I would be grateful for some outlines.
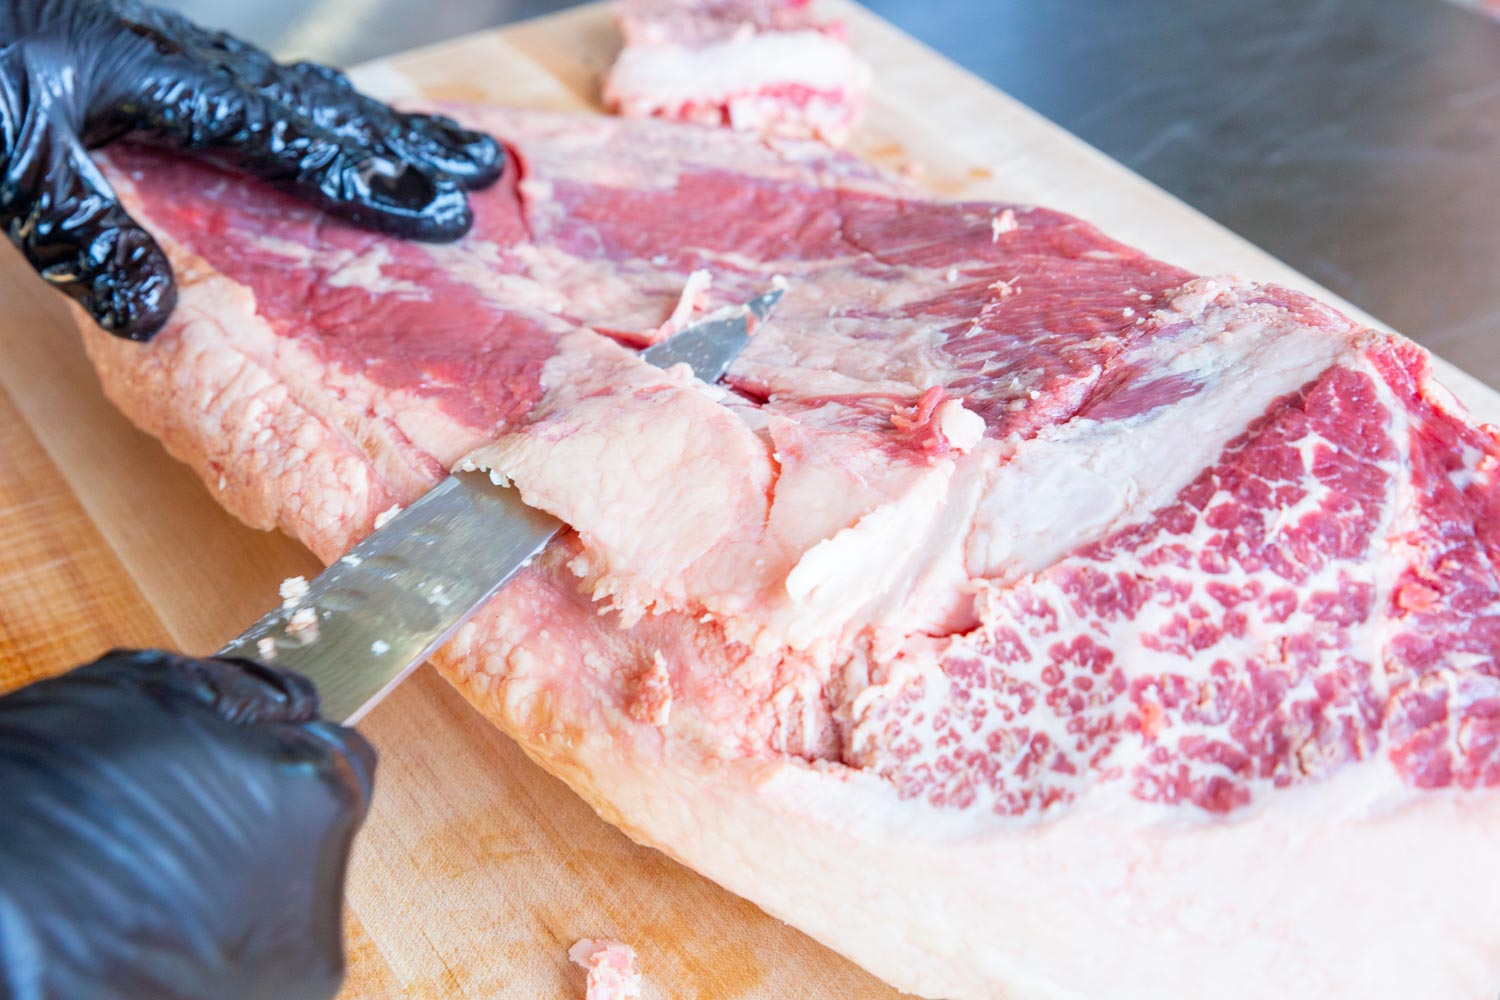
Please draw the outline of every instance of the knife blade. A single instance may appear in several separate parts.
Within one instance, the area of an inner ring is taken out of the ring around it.
[[[306,585],[305,591],[287,593],[285,601],[219,650],[217,655],[267,660],[309,676],[319,689],[324,717],[354,725],[536,556],[564,526],[557,518],[524,504],[515,488],[495,484],[485,472],[458,472],[388,520]],[[704,382],[717,382],[742,350],[756,326],[768,318],[784,291],[781,283],[743,305],[716,311],[641,353],[642,359],[661,369],[685,362]]]

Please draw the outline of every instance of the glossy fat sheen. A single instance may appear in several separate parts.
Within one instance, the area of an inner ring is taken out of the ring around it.
[[[474,109],[466,117],[509,138],[518,170],[476,201],[475,233],[455,247],[415,246],[357,234],[240,182],[137,154],[115,155],[111,173],[189,278],[174,324],[147,350],[91,334],[88,346],[111,398],[198,470],[229,508],[256,524],[284,526],[329,560],[461,460],[491,468],[576,528],[460,633],[438,661],[465,696],[612,820],[912,992],[946,998],[1222,995],[1487,997],[1499,974],[1496,814],[1496,441],[1430,380],[1422,351],[1284,289],[1183,273],[1044,208],[935,202],[823,147],[685,126]],[[601,330],[638,345],[659,335],[697,270],[714,274],[699,309],[745,300],[779,272],[788,294],[721,387],[651,368]]]

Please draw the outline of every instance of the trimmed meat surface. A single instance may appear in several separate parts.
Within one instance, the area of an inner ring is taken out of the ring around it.
[[[841,23],[820,20],[810,0],[616,0],[615,11],[626,43],[604,85],[603,97],[610,110],[628,117],[656,117],[749,130],[796,138],[819,138],[836,144],[848,135],[859,118],[869,78],[868,68],[854,56]]]
[[[351,229],[242,179],[138,149],[111,151],[107,168],[130,209],[160,237],[181,277],[181,306],[149,346],[84,331],[106,392],[250,524],[287,529],[329,561],[459,463],[492,468],[574,528],[458,634],[436,663],[467,698],[613,822],[812,934],[906,991],[946,999],[1219,996],[1490,998],[1500,977],[1500,825],[1500,500],[1497,439],[1431,379],[1424,352],[1285,288],[1189,274],[1109,239],[1084,222],[1042,208],[938,201],[819,145],[681,125],[469,107],[462,116],[506,139],[514,157],[502,183],[475,198],[476,230],[456,246],[401,243]],[[633,349],[658,336],[695,270],[713,274],[703,308],[747,299],[780,273],[792,282],[780,308],[719,387],[641,363]]]

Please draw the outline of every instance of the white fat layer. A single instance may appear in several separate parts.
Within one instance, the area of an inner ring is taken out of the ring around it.
[[[711,288],[713,277],[709,271],[700,269],[692,272],[684,284],[680,298],[662,327],[662,331],[669,335],[682,329],[689,323],[701,300]]]
[[[252,241],[260,248],[304,267],[314,267],[328,272],[323,284],[341,288],[361,288],[383,295],[400,295],[424,300],[430,298],[430,290],[413,281],[387,277],[383,270],[392,260],[389,247],[382,243],[375,242],[363,253],[345,249],[314,249],[298,242],[263,234]]]
[[[283,602],[283,608],[289,610],[296,607],[305,597],[309,590],[308,581],[301,575],[284,579],[279,587],[279,593]]]
[[[751,94],[727,100],[730,125],[738,130],[802,136],[813,135],[834,143],[842,143],[853,124],[857,111],[852,101],[815,97],[793,104],[781,96]],[[705,124],[718,124],[714,121]]]
[[[638,112],[638,108],[715,101],[752,92],[772,85],[797,84],[819,92],[855,91],[863,88],[867,72],[845,43],[815,30],[744,35],[696,49],[669,45],[635,45],[623,50],[608,83],[608,97],[628,114]]]
[[[797,614],[791,633],[793,646],[806,648],[829,632],[830,624],[848,623],[846,627],[878,626],[882,634],[919,630],[945,630],[968,623],[971,605],[964,562],[964,542],[984,481],[983,469],[993,457],[994,445],[988,446],[989,454],[966,455],[982,438],[983,420],[951,399],[937,413],[956,455],[934,463],[894,499],[871,510],[851,526],[807,548],[787,578],[786,588]]]
[[[1030,598],[1044,604],[1056,618],[1055,628],[1016,628],[1013,638],[1029,655],[1005,669],[1017,679],[1039,685],[1048,648],[1060,638],[1089,635],[1109,650],[1129,682],[1176,675],[1194,683],[1212,684],[1212,665],[1223,660],[1239,669],[1254,662],[1280,670],[1281,636],[1316,636],[1331,644],[1322,653],[1324,668],[1347,656],[1380,701],[1389,695],[1382,657],[1390,627],[1382,610],[1389,606],[1389,587],[1415,555],[1399,542],[1410,534],[1411,488],[1400,471],[1409,467],[1404,410],[1363,358],[1350,358],[1350,364],[1370,375],[1392,420],[1388,436],[1397,443],[1398,456],[1381,464],[1393,486],[1381,501],[1367,556],[1356,561],[1329,561],[1295,584],[1266,568],[1249,573],[1232,558],[1213,572],[1147,566],[1137,550],[1121,552],[1095,568],[1121,578],[1165,579],[1186,591],[1164,598],[1157,594],[1131,616],[1110,620],[1079,612],[1051,575],[1022,581]],[[937,774],[950,750],[940,733],[919,720],[937,718],[960,699],[939,663],[941,656],[916,639],[916,651],[892,664],[882,682],[858,692],[852,707],[856,721],[879,703],[916,691],[917,703],[906,708],[902,717],[918,721],[911,730],[896,737],[904,748],[903,769],[929,767]],[[1223,632],[1209,645],[1177,650],[1143,640],[1182,628],[1193,605],[1208,611],[1207,625],[1220,624],[1223,612],[1206,586],[1212,583],[1242,594],[1254,584],[1264,596],[1285,588],[1295,593],[1295,606],[1286,617],[1273,620],[1263,598],[1236,606],[1245,623],[1241,636]],[[1146,766],[1155,743],[1128,733],[1097,770],[1083,767],[1071,779],[1056,778],[1083,802],[1108,802],[1114,810],[1146,808],[1148,818],[1157,807],[1135,803],[1128,780],[1113,779],[1093,787],[1102,769],[1127,776]],[[1336,446],[1311,431],[1290,445],[1301,455],[1308,495],[1291,506],[1263,511],[1269,537],[1298,530],[1305,517],[1318,515],[1328,492],[1312,476],[1319,454]],[[1371,588],[1371,610],[1365,620],[1343,627],[1340,645],[1333,647],[1334,627],[1315,617],[1314,597],[1332,598],[1348,585]],[[1174,717],[1160,737],[1174,751],[1186,739],[1231,740],[1227,720],[1199,724]],[[856,726],[851,739],[856,759],[879,766],[892,739],[878,713],[872,726]],[[1070,719],[1037,706],[1021,720],[1031,734],[1044,733],[1056,747],[1072,747]],[[1311,739],[1290,748],[1295,757],[1283,763],[1308,775],[1310,785],[1321,784],[1329,764]],[[1208,523],[1213,509],[1230,498],[1213,496],[1192,532],[1171,539],[1191,551],[1210,551],[1217,530]],[[996,624],[1018,621],[1004,591],[985,589],[981,603],[983,620]],[[1321,668],[1300,679],[1284,695],[1287,704],[1322,701],[1315,682],[1327,672]],[[1238,778],[1219,763],[1182,757],[1179,761],[1192,779]],[[1364,764],[1332,763],[1339,769],[1375,767],[1388,771],[1386,782],[1402,788],[1382,753]],[[996,739],[1006,739],[1011,722],[990,713]],[[1257,802],[1273,788],[1266,779],[1250,785]],[[1326,707],[1325,716],[1358,712],[1352,703]],[[1161,807],[1162,815],[1183,815],[1181,807]],[[1102,711],[1122,711],[1119,703]]]
[[[1054,823],[1023,830],[998,828],[969,812],[930,809],[866,775],[820,764],[739,762],[703,770],[664,760],[646,740],[625,744],[603,729],[567,753],[588,770],[583,794],[621,811],[637,841],[670,848],[694,869],[838,946],[859,964],[923,996],[992,997],[999,983],[1008,995],[1064,1000],[1091,997],[1154,1000],[1162,995],[1164,967],[1180,982],[1214,984],[1215,997],[1252,1000],[1273,994],[1346,1000],[1419,996],[1487,998],[1500,970],[1490,931],[1500,920],[1500,897],[1491,891],[1500,869],[1489,848],[1500,811],[1495,797],[1412,791],[1377,764],[1349,768],[1329,781],[1291,789],[1230,822],[1180,824],[1168,811],[1133,802],[1091,804]],[[1446,901],[1435,920],[1431,899]]]
[[[938,407],[935,416],[939,430],[954,449],[962,453],[966,453],[973,449],[983,437],[985,426],[983,419],[977,414],[965,408],[960,400],[948,400]]]
[[[826,314],[814,317],[784,309],[773,318],[774,329],[751,343],[736,370],[778,389],[784,381],[786,392],[798,398],[813,399],[855,395],[889,395],[900,399],[910,395],[914,386],[943,385],[951,375],[952,360],[946,355],[945,337],[937,325],[915,325],[902,329],[873,320]],[[799,295],[800,305],[817,307],[816,291]],[[881,308],[899,309],[903,304],[894,294]]]
[[[1168,503],[1278,396],[1296,390],[1349,350],[1347,338],[1291,327],[1283,329],[1256,323],[1225,325],[1230,313],[1212,313],[1191,334],[1203,341],[1186,347],[1175,338],[1157,338],[1133,360],[1155,373],[1188,375],[1203,386],[1191,396],[1129,419],[1079,419],[1048,429],[1017,448],[1014,458],[999,469],[979,513],[969,547],[970,568],[975,576],[993,578],[1040,571],[1066,553]]]
[[[886,588],[891,573],[904,565],[919,548],[936,513],[946,496],[952,465],[947,462],[938,474],[924,476],[900,498],[874,509],[851,526],[812,546],[803,554],[785,580],[785,588],[795,607],[795,620],[786,632],[792,647],[801,648],[827,632],[827,621],[847,621],[853,613]]]

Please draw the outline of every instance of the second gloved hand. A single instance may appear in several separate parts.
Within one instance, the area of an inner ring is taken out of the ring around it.
[[[357,732],[318,718],[315,690],[307,680],[276,668],[233,660],[195,660],[165,652],[120,652],[0,698],[0,995],[8,1000],[238,1000],[329,1000],[342,981],[342,889],[351,844],[369,805],[376,756]]]
[[[40,275],[83,305],[106,331],[145,340],[162,326],[176,301],[171,269],[159,246],[122,209],[87,151],[124,137],[160,144],[253,174],[354,222],[398,236],[436,240],[456,239],[472,224],[465,191],[494,181],[503,169],[503,152],[493,140],[438,116],[401,114],[356,92],[342,74],[317,64],[279,65],[263,52],[226,34],[205,30],[172,12],[125,0],[9,0],[0,7],[0,223]]]

